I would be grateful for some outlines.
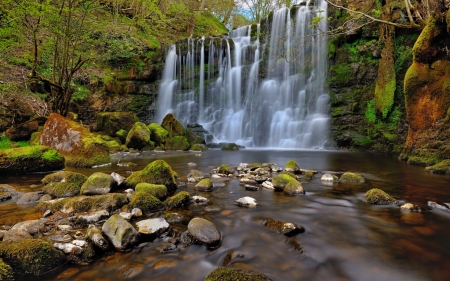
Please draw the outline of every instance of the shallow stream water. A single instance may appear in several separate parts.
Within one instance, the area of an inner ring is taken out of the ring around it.
[[[126,177],[131,170],[139,170],[155,159],[165,159],[180,176],[186,176],[191,168],[186,163],[193,162],[198,165],[193,168],[207,173],[224,163],[236,166],[240,163],[273,162],[282,167],[289,160],[294,159],[301,168],[318,170],[319,174],[310,181],[301,183],[306,191],[305,195],[290,196],[269,190],[246,191],[236,178],[225,181],[225,185],[216,185],[213,192],[207,193],[195,192],[192,185],[179,186],[178,191],[186,190],[192,195],[198,194],[211,200],[207,205],[192,205],[178,212],[184,216],[183,223],[174,226],[177,230],[184,231],[190,219],[199,216],[211,221],[222,231],[223,239],[221,246],[215,250],[208,250],[205,246],[193,245],[177,253],[160,254],[154,249],[168,237],[144,243],[130,251],[101,257],[88,266],[68,265],[32,280],[184,280],[202,281],[208,273],[224,263],[227,254],[234,252],[230,265],[263,273],[275,280],[450,280],[450,240],[447,232],[450,221],[450,211],[434,209],[419,213],[404,211],[397,205],[383,206],[371,205],[363,201],[365,192],[372,188],[379,188],[389,193],[402,203],[409,202],[428,210],[427,201],[450,202],[450,176],[428,174],[422,167],[411,166],[391,156],[382,154],[318,151],[251,150],[227,151],[210,150],[198,156],[190,152],[168,153],[149,153],[121,158],[120,162],[131,161],[138,165],[133,167],[117,167],[118,156],[113,156],[113,165],[94,169],[72,169],[87,175],[100,171],[109,173],[115,171]],[[34,206],[17,206],[14,201],[0,202],[0,225],[9,225],[32,216]],[[304,227],[306,231],[291,238],[281,235],[266,228],[258,221],[258,217],[288,221]],[[341,173],[348,171],[361,173],[367,181],[363,184],[337,183],[326,185],[320,182],[321,173],[326,171]],[[3,176],[0,181],[25,191],[35,191],[43,187],[29,188],[33,184],[39,184],[44,175]],[[233,201],[244,196],[254,197],[259,204],[255,209],[239,208]],[[302,252],[294,249],[291,245],[296,242],[302,246]]]

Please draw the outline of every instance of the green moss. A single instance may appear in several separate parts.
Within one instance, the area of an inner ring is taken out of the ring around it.
[[[346,63],[342,63],[342,64],[335,65],[331,67],[331,71],[332,75],[330,81],[332,85],[340,86],[344,86],[350,82],[348,81],[353,80],[351,67],[347,64]]]
[[[366,192],[365,199],[368,203],[382,205],[386,205],[397,202],[396,201],[392,196],[391,196],[382,190],[375,188],[373,188]]]
[[[426,168],[427,171],[438,174],[446,174],[450,173],[450,159],[446,159],[436,164]]]
[[[175,136],[185,136],[185,129],[182,125],[175,117],[172,113],[168,113],[164,118],[162,122],[162,127],[169,132],[170,136],[174,137]]]
[[[223,146],[221,149],[221,150],[226,151],[234,151],[239,150],[239,148],[237,144],[233,143],[228,143],[228,144]]]
[[[0,257],[18,273],[30,273],[34,275],[41,275],[65,263],[65,257],[63,253],[55,249],[52,245],[45,241],[38,239],[24,239],[26,240],[16,241],[0,242]]]
[[[65,156],[66,160],[66,165],[74,167],[93,167],[93,166],[105,164],[110,162],[109,148],[106,143],[101,137],[91,134],[82,139],[81,145],[81,149],[78,149],[69,154]]]
[[[144,212],[156,212],[164,210],[167,206],[157,198],[154,196],[148,193],[144,192],[138,192],[133,195],[131,202],[129,203],[129,207],[130,209],[137,208],[141,209]]]
[[[127,134],[128,136],[128,131],[127,131],[123,129],[122,129],[118,131],[117,130],[116,135],[124,145],[125,141],[126,143]]]
[[[63,157],[60,153],[53,149],[49,149],[51,150],[48,150],[42,154],[42,157],[44,160],[51,161],[61,160],[64,159]]]
[[[364,183],[365,181],[363,177],[359,174],[355,173],[347,172],[341,176],[339,180],[342,182],[353,182]]]
[[[41,132],[33,132],[30,139],[30,145],[38,145],[40,144],[40,140]]]
[[[272,181],[273,184],[275,189],[278,190],[284,190],[284,189],[288,183],[289,184],[292,181],[297,181],[294,177],[286,173],[282,173],[273,176]]]
[[[85,175],[78,173],[67,171],[60,171],[48,175],[43,178],[42,181],[45,185],[43,189],[46,193],[54,197],[60,198],[61,197],[68,197],[78,195],[80,192],[81,187],[87,178]]]
[[[407,162],[410,164],[412,164],[422,166],[431,166],[436,164],[440,161],[439,160],[436,155],[420,156],[414,155],[416,156],[411,156],[409,157]]]
[[[167,195],[167,187],[164,185],[158,184],[142,183],[138,183],[135,188],[135,191],[138,192],[143,192],[148,193],[154,196],[159,199],[162,199],[166,197]]]
[[[233,169],[228,165],[227,164],[223,164],[219,166],[217,172],[220,173],[225,174],[229,175],[227,174],[231,174],[233,173]]]
[[[5,136],[1,136],[0,139],[0,150],[8,149],[10,148],[25,147],[30,145],[31,144],[27,141],[21,141],[15,142],[11,141]]]
[[[151,123],[151,124],[147,126],[150,131],[150,137],[152,141],[154,141],[156,146],[158,146],[165,143],[169,137],[169,132],[161,126],[155,123]]]
[[[144,168],[143,170],[132,173],[126,180],[126,184],[131,187],[135,187],[137,184],[142,182],[156,184],[162,184],[166,186],[169,192],[177,189],[177,185],[176,180],[177,175],[167,163],[163,160],[155,160]]]
[[[13,272],[12,268],[1,259],[0,260],[0,280],[14,280]]]
[[[184,136],[175,136],[168,139],[165,144],[165,149],[168,150],[188,150],[190,147],[190,145],[186,137]]]
[[[144,123],[140,122],[136,122],[130,130],[127,136],[125,145],[130,148],[141,149],[150,144],[150,131]]]
[[[251,271],[238,268],[226,267],[219,267],[210,273],[205,277],[205,281],[237,281],[235,280],[244,281],[270,281],[271,279],[264,275],[256,272]]]
[[[186,191],[182,191],[167,199],[165,202],[169,209],[178,208],[179,208],[190,203],[190,196],[188,192]]]
[[[299,169],[299,167],[296,161],[294,160],[290,160],[286,162],[285,166],[286,170],[298,171]]]
[[[336,45],[339,40],[339,38],[337,37],[335,37],[330,40],[329,39],[328,46],[328,59],[332,59],[335,55],[336,51]]]
[[[205,146],[203,147],[198,144],[193,144],[190,148],[189,150],[192,151],[197,151],[199,152],[208,150],[209,149]]]
[[[11,159],[26,158],[33,159],[37,159],[41,157],[43,153],[42,151],[42,147],[38,146],[27,146],[29,147],[24,147],[8,149],[4,150],[3,151],[7,158]]]

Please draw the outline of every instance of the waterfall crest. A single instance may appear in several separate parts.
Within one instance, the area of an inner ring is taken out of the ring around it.
[[[232,142],[249,147],[295,148],[299,149],[322,148],[327,140],[329,128],[329,96],[326,89],[327,55],[327,40],[324,33],[327,29],[327,2],[319,0],[311,4],[290,9],[282,8],[273,13],[273,17],[257,25],[245,26],[231,31],[228,38],[212,38],[188,39],[186,44],[171,45],[166,58],[162,81],[159,88],[157,122],[161,122],[166,113],[172,112],[182,124],[198,123],[213,134],[214,142]],[[315,25],[311,24],[314,17],[325,18]],[[267,31],[262,31],[261,25],[265,25]]]

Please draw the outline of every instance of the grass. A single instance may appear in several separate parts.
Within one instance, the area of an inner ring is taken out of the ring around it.
[[[0,150],[9,149],[11,148],[24,147],[30,146],[30,143],[27,141],[22,141],[14,142],[9,140],[6,136],[2,136],[1,138],[0,136]]]

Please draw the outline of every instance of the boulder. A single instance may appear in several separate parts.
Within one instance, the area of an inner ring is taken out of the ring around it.
[[[213,191],[213,182],[208,178],[204,179],[203,179],[195,185],[195,190],[200,191],[206,192],[210,192]]]
[[[190,197],[189,193],[185,191],[182,191],[178,193],[169,198],[165,201],[166,204],[169,209],[176,208],[178,208],[189,204],[190,202]]]
[[[78,224],[83,224],[83,225],[95,223],[105,219],[109,217],[109,212],[106,210],[100,210],[98,211],[81,213],[75,216],[75,222]]]
[[[132,247],[138,242],[139,238],[139,232],[128,222],[123,218],[117,214],[115,214],[108,219],[102,226],[102,231],[116,249],[120,251],[125,250]]]
[[[175,136],[168,139],[165,144],[165,149],[168,150],[184,150],[182,151],[188,150],[191,146],[185,136]]]
[[[190,148],[189,150],[192,151],[198,152],[207,151],[208,149],[208,147],[206,145],[202,144],[193,144]]]
[[[164,129],[168,131],[170,136],[172,137],[177,136],[185,136],[185,129],[182,124],[178,121],[172,113],[168,113],[164,118],[161,125]]]
[[[143,192],[148,193],[152,195],[161,200],[165,199],[167,196],[168,191],[165,185],[158,184],[142,183],[138,183],[135,188],[136,193],[137,192]]]
[[[168,131],[161,126],[155,123],[151,123],[151,124],[147,126],[150,131],[150,138],[154,143],[155,141],[155,145],[158,146],[164,145],[170,136]]]
[[[55,149],[64,156],[66,160],[65,164],[68,166],[81,167],[91,167],[108,163],[110,162],[109,149],[103,140],[95,137],[88,129],[77,123],[66,119],[60,115],[52,113],[45,124],[41,135],[40,144],[49,146]]]
[[[137,192],[132,196],[132,200],[129,204],[129,208],[133,209],[134,208],[138,208],[142,210],[144,212],[156,212],[164,210],[167,206],[157,198],[154,196],[148,193],[144,192]]]
[[[14,280],[14,274],[13,269],[0,258],[0,280]]]
[[[196,170],[191,170],[187,176],[188,183],[189,182],[198,182],[203,179],[205,178],[204,173],[200,171]]]
[[[150,131],[143,122],[136,122],[133,126],[128,133],[125,144],[128,148],[132,148],[141,150],[145,149],[146,150],[150,150],[155,148],[154,143],[150,141]]]
[[[219,166],[217,170],[218,173],[221,173],[226,175],[231,174],[233,173],[233,169],[228,165],[227,164],[223,164]]]
[[[34,204],[40,201],[41,197],[43,196],[43,192],[39,191],[35,192],[29,192],[22,194],[19,198],[16,203],[18,205],[23,205]]]
[[[202,244],[204,244],[210,248],[216,248],[220,245],[222,237],[220,230],[211,222],[205,219],[196,217],[191,220],[188,225],[188,230],[191,235],[195,238],[195,240]]]
[[[97,130],[103,131],[108,135],[112,137],[116,137],[116,132],[123,130],[129,131],[138,120],[138,119],[133,113],[129,112],[102,112],[98,113],[96,122]]]
[[[235,201],[237,205],[241,207],[245,207],[249,208],[252,207],[256,207],[257,205],[257,203],[255,199],[251,197],[245,196],[247,197],[240,198]]]
[[[65,263],[65,257],[63,253],[53,247],[52,245],[45,241],[38,239],[27,239],[19,241],[4,242],[0,243],[0,258],[14,269],[15,273],[29,273],[35,275],[41,275]]]
[[[82,186],[87,179],[85,175],[79,173],[68,171],[58,171],[60,172],[53,173],[46,176],[42,179],[44,186],[43,190],[48,194],[52,196],[57,198],[74,196],[79,194]]]
[[[116,182],[112,176],[101,172],[97,172],[88,177],[81,187],[80,194],[85,195],[103,195],[109,193],[116,183]]]
[[[242,281],[270,281],[273,280],[269,278],[265,275],[252,271],[238,268],[230,267],[219,267],[210,273],[205,277],[205,281],[233,281],[237,280]]]
[[[32,133],[37,132],[39,128],[39,124],[38,121],[32,120],[29,121],[21,124],[19,124],[14,126],[8,129],[5,133],[6,137],[12,141],[15,141],[30,140]]]
[[[297,182],[297,180],[292,176],[291,175],[282,173],[283,174],[274,175],[272,179],[273,187],[274,185],[275,190],[282,191],[283,191],[288,183],[293,182]]]
[[[110,244],[107,239],[103,236],[101,229],[92,224],[88,227],[86,234],[86,238],[93,243],[93,245],[99,249],[104,252],[106,252],[110,250]]]
[[[355,173],[347,172],[340,177],[339,181],[342,182],[348,182],[363,183],[365,182],[364,178],[359,174]]]
[[[152,219],[149,219],[140,221],[135,224],[138,228],[138,232],[142,234],[156,236],[158,236],[168,231],[170,227],[169,223],[163,218],[156,218]]]
[[[155,160],[144,168],[143,170],[134,172],[126,179],[126,184],[131,187],[135,187],[137,184],[142,182],[156,184],[162,184],[166,186],[169,192],[175,191],[177,188],[176,177],[177,175],[167,163],[163,160]]]
[[[239,146],[237,144],[233,143],[228,143],[221,147],[221,150],[226,151],[235,151],[239,150]]]
[[[301,183],[296,180],[292,180],[288,182],[283,190],[283,192],[289,195],[304,194],[305,194],[305,192],[301,184]]]
[[[384,205],[388,205],[392,203],[396,203],[397,201],[391,196],[382,190],[375,188],[373,188],[366,192],[365,199],[368,203],[373,204]]]
[[[285,170],[288,172],[295,173],[299,173],[300,171],[300,169],[297,163],[293,160],[289,160],[286,164],[285,166]]]
[[[64,157],[54,149],[47,146],[39,146],[32,146],[15,148],[0,150],[0,174],[23,174],[53,171],[63,169],[65,161]]]
[[[200,144],[205,146],[206,148],[206,144],[205,139],[191,131],[192,130],[187,129],[185,132],[185,135],[187,139],[190,144]]]

